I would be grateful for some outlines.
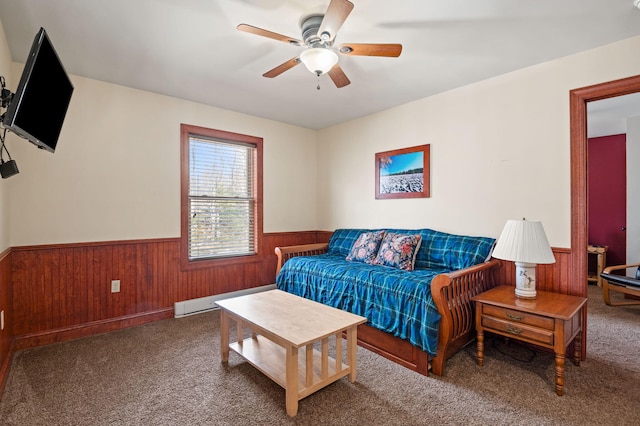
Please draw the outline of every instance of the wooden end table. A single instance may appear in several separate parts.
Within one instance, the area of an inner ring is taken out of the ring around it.
[[[289,416],[296,416],[298,408],[298,401],[345,376],[353,383],[356,379],[356,364],[357,326],[366,322],[366,318],[278,290],[262,292],[218,301],[217,305],[221,308],[221,357],[223,363],[227,363],[230,349],[238,353],[260,371],[284,388],[286,392],[286,411]],[[237,323],[237,342],[229,343],[229,318]],[[329,339],[333,335],[335,339],[335,358],[329,357]],[[343,362],[342,337],[343,330],[346,335],[346,362]],[[243,326],[252,332],[251,337],[244,338]],[[320,350],[313,348],[316,342]]]
[[[553,350],[555,354],[555,387],[557,395],[564,395],[564,368],[566,347],[575,339],[574,364],[579,366],[581,354],[582,310],[587,300],[586,298],[542,291],[538,291],[535,300],[515,297],[514,286],[499,286],[472,298],[476,303],[477,355],[477,364],[482,367],[484,359],[484,332],[486,331]]]
[[[597,256],[596,270],[594,274],[589,271],[588,278],[588,282],[596,282],[598,287],[602,287],[602,278],[600,275],[603,271],[606,266],[606,254],[609,246],[596,246],[588,245],[588,254],[593,254]]]

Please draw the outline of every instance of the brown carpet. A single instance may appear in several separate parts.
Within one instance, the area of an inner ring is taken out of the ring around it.
[[[285,412],[284,390],[231,352],[229,366],[222,366],[219,357],[219,311],[178,319],[171,319],[111,333],[23,351],[16,353],[0,407],[0,425],[232,425],[298,424],[303,425],[431,425],[437,424],[572,425],[640,425],[640,307],[606,307],[598,287],[589,287],[588,358],[578,367],[566,361],[566,393],[561,398],[554,393],[554,355],[495,338],[487,340],[484,367],[477,367],[475,360],[475,345],[468,346],[448,361],[445,377],[418,375],[364,349],[358,348],[358,381],[352,384],[345,378],[300,401],[298,415],[290,419]]]

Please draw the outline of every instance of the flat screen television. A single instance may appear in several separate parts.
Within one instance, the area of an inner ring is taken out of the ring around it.
[[[8,129],[33,143],[37,146],[54,153],[74,88],[44,28],[41,28],[36,35],[30,51],[16,92],[8,106],[2,124]]]

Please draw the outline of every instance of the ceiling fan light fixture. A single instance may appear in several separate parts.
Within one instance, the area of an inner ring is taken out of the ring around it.
[[[300,55],[300,59],[309,71],[315,74],[320,75],[330,71],[338,62],[338,54],[331,49],[320,47],[305,49]]]

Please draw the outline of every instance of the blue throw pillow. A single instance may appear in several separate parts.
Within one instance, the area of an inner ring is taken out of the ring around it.
[[[414,270],[416,255],[420,247],[422,237],[418,234],[410,235],[393,233],[389,232],[385,236],[373,264],[397,268],[403,270],[410,271]]]
[[[346,258],[347,261],[354,261],[363,262],[371,265],[377,254],[386,231],[375,231],[373,232],[362,232],[353,245],[349,254]]]

